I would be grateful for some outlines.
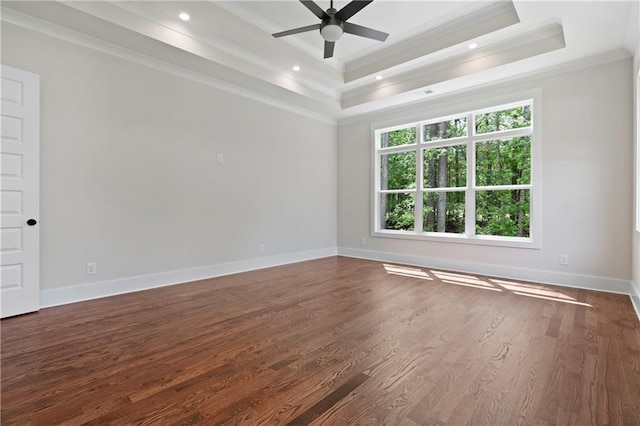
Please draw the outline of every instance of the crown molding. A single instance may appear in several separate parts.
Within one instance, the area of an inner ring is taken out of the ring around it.
[[[545,53],[560,49],[565,47],[564,37],[562,26],[558,24],[550,24],[542,27],[503,42],[493,44],[429,65],[398,74],[381,81],[352,89],[343,93],[341,105],[345,109],[381,99],[387,99],[393,96],[457,78],[467,76]]]
[[[488,34],[521,22],[511,1],[500,1],[483,8],[468,15],[452,20],[437,27],[404,40],[400,43],[392,44],[373,53],[351,61],[345,64],[345,81],[350,82],[400,66],[434,53],[456,45]]]
[[[326,123],[336,125],[338,120],[334,115],[321,112],[311,108],[300,107],[293,101],[263,94],[267,91],[256,88],[248,88],[238,85],[159,59],[155,58],[85,34],[9,9],[4,6],[0,8],[2,21],[14,25],[106,54],[110,55],[160,71],[174,75],[240,96]],[[299,95],[302,102],[306,99]],[[281,97],[288,95],[280,93]]]
[[[289,78],[293,78],[305,86],[332,98],[337,98],[339,90],[344,82],[342,73],[318,59],[304,52],[274,38],[268,33],[228,11],[218,2],[196,2],[189,5],[189,10],[194,16],[187,25],[173,13],[172,2],[154,2],[151,8],[148,2],[117,1],[109,3],[136,16],[142,22],[147,21],[171,31],[201,42],[227,54],[231,58],[255,65],[264,74],[265,70]],[[292,72],[291,67],[294,63],[302,67],[306,71],[296,74]],[[68,6],[75,7],[80,4],[86,7],[85,3],[67,2]],[[120,24],[120,20],[116,18],[113,22]]]
[[[472,102],[477,99],[481,99],[487,96],[495,96],[492,92],[499,91],[525,90],[539,87],[539,80],[563,74],[631,58],[631,56],[626,49],[619,49],[560,64],[497,80],[492,80],[469,87],[463,87],[442,93],[436,93],[426,98],[418,98],[412,102],[352,115],[338,120],[339,126],[361,122],[378,121],[394,117],[411,116],[417,110],[423,111],[433,107],[441,109],[450,104],[458,104],[462,101]]]
[[[277,65],[268,66],[269,55],[276,51],[281,53],[296,49],[286,43],[279,43],[271,50],[271,36],[264,31],[237,17],[224,23],[227,27],[217,27],[230,13],[224,7],[208,2],[196,2],[199,12],[216,13],[219,9],[223,14],[215,18],[210,33],[203,26],[193,31],[177,23],[169,7],[151,8],[154,13],[145,13],[146,4],[121,4],[117,2],[24,2],[2,1],[4,21],[213,87],[333,125],[355,121],[452,96],[514,81],[548,72],[557,73],[564,72],[566,61],[578,59],[575,50],[565,49],[563,28],[558,23],[526,22],[483,35],[480,48],[472,51],[459,44],[390,68],[382,81],[359,80],[343,87],[340,100],[331,89],[340,73],[327,64],[321,69],[331,68],[330,82],[322,82],[322,72],[313,69],[314,77],[276,70]],[[476,17],[502,16],[502,24],[518,17],[511,2],[492,2],[468,13]],[[411,37],[407,47],[403,44],[396,47],[401,55],[403,49],[419,49],[438,28],[442,37],[468,37],[447,32],[449,21],[442,19],[437,29]],[[350,62],[353,66],[370,66],[377,55],[366,54]],[[256,36],[256,57],[251,59],[250,40]],[[243,25],[236,33],[228,28],[239,22]],[[273,59],[279,64],[290,60],[285,56]],[[226,30],[233,32],[232,40],[223,37]],[[422,91],[428,87],[435,93],[426,96]],[[258,69],[257,73],[267,72],[271,77],[252,75]],[[467,16],[451,22],[470,22]],[[176,36],[178,41],[166,39],[170,34]],[[538,55],[551,52],[538,60]],[[620,52],[611,54],[620,58]],[[182,44],[195,43],[190,47]],[[227,59],[235,61],[224,64]]]

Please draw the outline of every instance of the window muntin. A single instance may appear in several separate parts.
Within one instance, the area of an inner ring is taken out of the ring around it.
[[[466,240],[532,242],[532,212],[531,205],[533,196],[532,163],[534,138],[534,100],[529,100],[511,104],[375,131],[378,142],[383,134],[389,134],[388,139],[412,141],[403,145],[381,145],[376,149],[377,163],[376,196],[374,210],[374,231],[386,235],[427,237],[444,236]],[[391,154],[403,158],[402,162],[390,163]],[[389,184],[388,176],[395,182],[403,181],[403,185]],[[416,209],[416,199],[421,201]]]

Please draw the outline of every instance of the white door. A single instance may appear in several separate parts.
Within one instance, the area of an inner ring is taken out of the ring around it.
[[[7,66],[2,65],[0,73],[1,78],[0,91],[1,104],[0,147],[1,162],[0,167],[0,230],[1,234],[0,243],[0,317],[6,317],[39,310],[39,129],[39,76]]]

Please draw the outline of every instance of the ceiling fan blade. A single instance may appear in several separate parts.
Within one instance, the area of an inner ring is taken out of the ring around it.
[[[324,10],[321,9],[314,1],[310,0],[299,0],[299,1],[320,19],[329,19],[329,17]]]
[[[285,31],[272,34],[272,36],[277,38],[294,34],[311,31],[314,30],[319,30],[320,28],[320,24],[315,24],[307,26],[298,28]]]
[[[354,15],[373,1],[373,0],[362,1],[360,0],[354,0],[349,3],[337,12],[335,15],[336,18],[342,21],[345,21]]]
[[[381,41],[385,41],[389,35],[389,34],[376,30],[351,23],[347,22],[343,22],[344,32],[351,34],[360,36]]]
[[[335,43],[336,42],[331,42],[325,41],[324,48],[324,59],[331,58],[333,55]]]

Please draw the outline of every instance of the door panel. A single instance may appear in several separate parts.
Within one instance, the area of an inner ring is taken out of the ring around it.
[[[31,227],[26,223],[30,218],[39,221],[39,76],[3,65],[1,69],[0,94],[1,99],[0,122],[0,311],[0,317],[6,317],[39,310],[39,222]]]

